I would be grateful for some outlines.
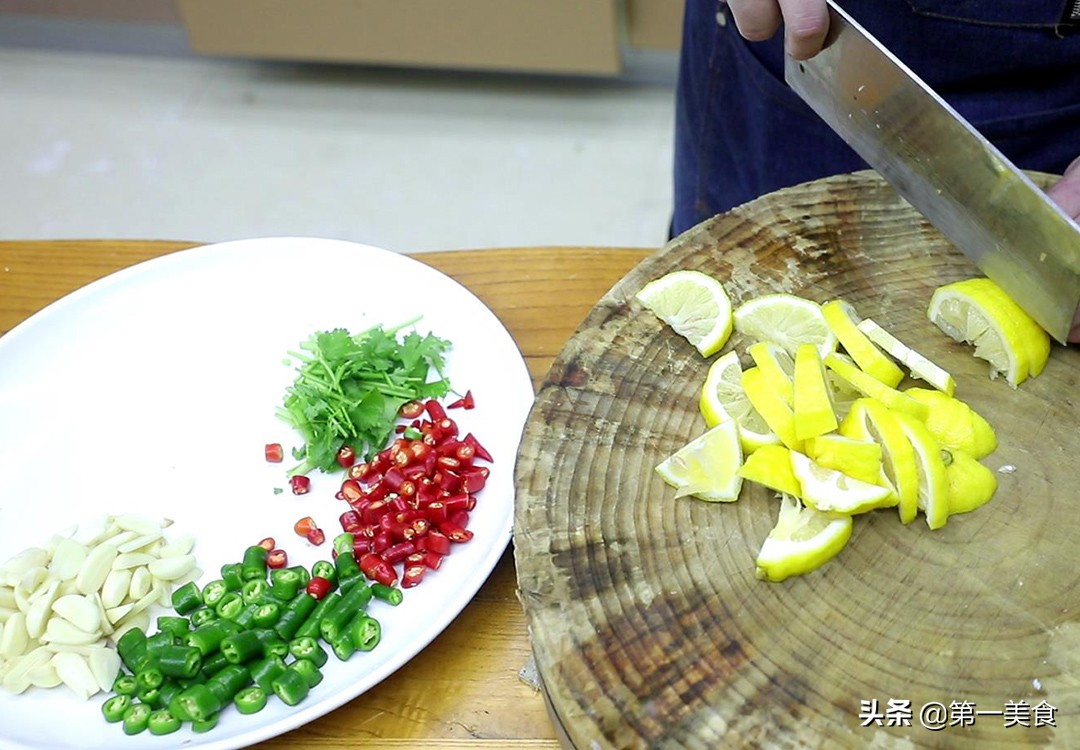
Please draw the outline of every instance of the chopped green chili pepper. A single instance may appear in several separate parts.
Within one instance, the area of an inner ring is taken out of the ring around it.
[[[138,671],[140,666],[145,666],[147,659],[146,634],[140,628],[131,628],[122,635],[116,644],[117,652],[125,666],[133,672]]]
[[[194,629],[196,629],[214,620],[218,619],[214,610],[206,607],[201,607],[190,614],[190,621]]]
[[[401,589],[379,583],[372,583],[371,588],[374,597],[395,606],[399,605],[403,600],[403,593]]]
[[[243,628],[249,628],[253,626],[254,622],[254,616],[256,611],[260,605],[256,603],[245,604],[239,615],[234,618],[234,622]]]
[[[141,702],[156,708],[159,705],[161,696],[161,686],[153,687],[143,686],[137,691],[136,698]]]
[[[294,706],[301,702],[307,695],[310,689],[303,676],[299,672],[287,667],[284,672],[271,682],[276,695],[288,706]]]
[[[269,587],[265,579],[256,579],[246,581],[242,587],[241,594],[243,601],[247,604],[257,602],[261,602],[268,594]]]
[[[274,630],[268,628],[266,629],[257,629],[252,631],[259,639],[262,644],[263,652],[264,656],[276,655],[284,658],[288,653],[288,643],[280,638]]]
[[[153,711],[148,718],[148,727],[151,734],[156,735],[165,735],[176,731],[180,728],[181,724],[180,720],[173,716],[168,710],[163,708]]]
[[[313,662],[301,659],[293,662],[286,668],[295,671],[301,675],[309,688],[313,688],[321,682],[323,678],[321,671]]]
[[[122,719],[124,733],[128,735],[134,735],[143,731],[147,728],[150,716],[153,711],[152,707],[144,703],[133,703],[125,712]]]
[[[304,566],[296,565],[297,566],[292,566],[288,569],[294,570],[299,578],[299,585],[301,588],[305,587],[311,578],[311,573]]]
[[[191,717],[187,714],[180,699],[186,687],[179,687],[179,683],[174,683],[179,689],[165,701],[165,707],[176,717],[182,721],[192,721]]]
[[[202,594],[203,604],[208,607],[215,608],[229,590],[227,584],[222,580],[213,580],[206,584],[202,590]]]
[[[207,683],[197,683],[185,689],[179,696],[179,704],[182,708],[184,713],[194,722],[205,721],[219,712],[223,705],[222,701],[210,690]]]
[[[290,603],[274,627],[278,635],[286,641],[291,640],[299,629],[307,620],[314,610],[318,602],[315,598],[302,589]]]
[[[266,575],[268,550],[261,546],[255,545],[247,548],[244,553],[242,560],[241,575],[242,579],[246,581],[265,579]]]
[[[320,634],[319,627],[319,623],[325,614],[336,602],[334,594],[331,594],[318,601],[314,609],[306,620],[300,627],[296,633],[297,637],[303,636],[307,637],[318,638]]]
[[[214,652],[219,648],[221,642],[225,637],[240,632],[240,628],[233,621],[221,619],[215,619],[197,628],[187,635],[187,644],[196,648],[205,656]]]
[[[160,668],[156,667],[149,667],[136,674],[136,679],[139,691],[142,691],[160,687],[164,681],[164,675]]]
[[[146,640],[147,653],[151,659],[156,662],[160,655],[161,649],[174,644],[174,639],[171,634],[164,632],[160,632],[150,636]]]
[[[325,615],[320,624],[320,634],[325,641],[333,643],[345,629],[356,614],[364,610],[373,595],[370,586],[365,584],[356,586],[344,594],[341,601],[329,614]]]
[[[307,660],[312,662],[318,667],[323,667],[329,658],[325,650],[314,637],[297,637],[290,642],[289,647],[289,653],[297,660]]]
[[[197,733],[204,733],[212,730],[217,726],[220,716],[219,714],[214,714],[203,720],[196,720],[192,721],[192,732]]]
[[[227,637],[221,641],[220,651],[230,664],[241,664],[256,656],[264,656],[263,642],[254,630],[246,630]]]
[[[355,574],[339,578],[338,587],[342,594],[346,593],[352,589],[358,583],[364,584],[367,580],[365,576],[362,572],[357,572]]]
[[[244,665],[230,664],[208,680],[205,684],[212,694],[220,701],[223,706],[231,702],[235,694],[252,682],[250,672]]]
[[[285,671],[286,666],[282,658],[278,656],[270,656],[250,664],[250,673],[255,683],[265,691],[269,692],[273,691],[272,682]]]
[[[288,601],[294,598],[301,587],[300,581],[300,577],[294,568],[283,568],[281,569],[273,570],[270,575],[271,586],[270,591],[271,595],[282,601]]]
[[[172,705],[178,697],[183,691],[184,687],[177,681],[171,680],[166,680],[166,682],[161,686],[156,704],[162,708],[168,708],[173,715],[183,720],[183,716],[172,711]]]
[[[169,677],[190,678],[197,676],[202,666],[203,657],[201,652],[195,647],[170,644],[162,649],[158,657],[159,668],[162,674]]]
[[[314,563],[311,570],[311,576],[324,578],[335,584],[337,580],[337,571],[332,562],[324,560],[319,560]]]
[[[256,685],[247,687],[239,691],[234,697],[233,701],[239,713],[247,715],[257,713],[262,710],[266,706],[268,698],[267,692],[260,687]]]
[[[230,663],[225,656],[219,649],[218,651],[208,656],[203,659],[202,666],[200,674],[204,679],[208,679]]]
[[[381,626],[379,622],[365,613],[360,611],[353,619],[347,628],[354,646],[360,651],[370,651],[381,641]]]
[[[185,638],[190,629],[190,623],[188,619],[184,617],[163,615],[158,617],[156,621],[158,630],[162,633],[168,633],[174,638]]]
[[[202,603],[202,595],[196,583],[192,581],[174,590],[171,596],[171,601],[174,609],[179,615],[183,616],[188,615],[199,607]]]
[[[277,602],[267,602],[259,605],[253,616],[253,626],[257,628],[271,628],[276,624],[281,615],[282,610],[281,605]]]
[[[339,555],[347,553],[352,553],[354,542],[354,534],[346,532],[336,535],[332,542],[332,550]]]
[[[348,632],[342,632],[335,640],[330,643],[332,649],[336,657],[342,661],[348,661],[354,654],[356,649]]]
[[[236,591],[240,589],[243,583],[242,570],[242,563],[227,563],[221,567],[220,571],[221,577],[229,591]]]
[[[335,568],[337,573],[337,580],[340,582],[361,573],[358,563],[351,549],[338,554],[334,561]]]
[[[218,603],[215,609],[216,614],[221,618],[231,620],[235,620],[240,614],[245,606],[240,594],[233,592],[227,592]]]
[[[121,673],[117,675],[112,687],[112,692],[122,695],[132,696],[136,694],[137,688],[137,682],[134,675]]]
[[[129,695],[118,694],[113,696],[104,702],[102,706],[102,712],[106,721],[110,723],[116,723],[122,721],[127,710],[133,705],[133,701]]]

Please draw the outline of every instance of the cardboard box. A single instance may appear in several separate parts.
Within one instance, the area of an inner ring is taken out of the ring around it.
[[[626,8],[629,44],[632,48],[654,50],[678,50],[681,45],[684,0],[627,0]]]
[[[178,4],[193,50],[204,54],[241,57],[572,74],[616,75],[621,69],[617,0],[311,0],[178,0]]]

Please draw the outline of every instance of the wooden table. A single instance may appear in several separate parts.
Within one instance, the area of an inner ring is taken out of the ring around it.
[[[347,705],[295,731],[257,746],[264,748],[313,748],[412,747],[420,740],[429,748],[484,747],[556,748],[560,746],[540,693],[518,677],[531,656],[524,617],[516,596],[516,579],[512,556],[509,550],[471,603],[440,637],[391,677]],[[640,249],[564,247],[560,248],[520,248],[427,253],[414,256],[467,286],[496,313],[514,337],[525,358],[535,386],[570,335],[603,293],[651,251]],[[102,276],[144,260],[198,244],[189,242],[96,240],[90,241],[0,241],[0,336],[54,300]]]

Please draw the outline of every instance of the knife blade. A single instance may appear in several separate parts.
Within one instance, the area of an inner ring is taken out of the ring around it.
[[[870,165],[988,277],[1000,286],[1053,337],[1064,344],[1080,301],[1080,227],[1003,154],[895,56],[832,1],[828,0],[831,26],[822,51],[809,60],[785,59],[785,77],[789,85]]]

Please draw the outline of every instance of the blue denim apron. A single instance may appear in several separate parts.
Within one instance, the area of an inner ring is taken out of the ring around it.
[[[1010,158],[1023,168],[1059,173],[1080,153],[1080,34],[1071,16],[1080,6],[1079,0],[840,0],[842,7],[888,47]],[[720,212],[777,189],[821,177],[863,169],[868,166],[786,86],[783,80],[782,31],[767,42],[753,43],[741,39],[726,4],[714,0],[687,0],[676,106],[675,161],[675,208],[671,230],[676,234]]]

